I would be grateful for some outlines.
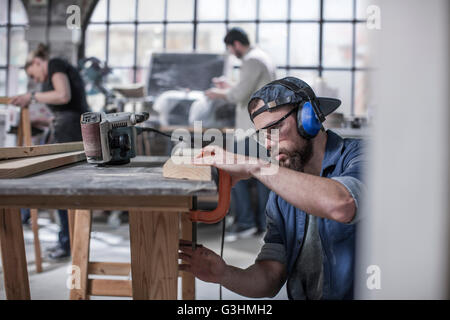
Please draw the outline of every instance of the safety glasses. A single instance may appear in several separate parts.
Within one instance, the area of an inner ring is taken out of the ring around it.
[[[282,125],[283,121],[296,111],[298,107],[295,107],[291,110],[285,115],[276,121],[272,122],[260,129],[255,131],[251,136],[254,139],[260,144],[264,146],[267,140],[272,140],[273,135],[278,135],[273,131],[278,130],[278,134],[279,136],[279,131]]]

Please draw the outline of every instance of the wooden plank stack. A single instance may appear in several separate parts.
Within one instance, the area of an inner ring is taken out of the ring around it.
[[[50,144],[46,145],[21,147],[14,147],[0,148],[0,178],[21,178],[47,170],[73,163],[85,160],[86,159],[82,142],[74,142],[72,143]]]

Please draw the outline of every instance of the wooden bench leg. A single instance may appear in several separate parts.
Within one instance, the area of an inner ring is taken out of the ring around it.
[[[20,209],[4,209],[0,208],[0,242],[6,298],[16,300],[23,300],[30,299],[30,292],[26,258]]]
[[[178,264],[179,222],[179,213],[175,212],[143,211],[129,211],[131,258],[132,282],[133,298],[141,300],[148,299],[166,299],[177,300]]]
[[[68,219],[69,231],[70,243],[71,253],[73,250],[73,238],[75,223],[75,216],[76,210],[72,209],[69,209],[68,212]]]
[[[34,241],[35,262],[36,268],[36,272],[41,274],[42,270],[42,263],[41,250],[39,236],[38,215],[38,210],[36,209],[30,209],[30,213],[32,225],[32,229]]]
[[[181,272],[182,286],[182,300],[195,300],[195,278],[192,273],[186,272]],[[189,217],[189,213],[181,213],[181,238],[185,240],[192,240],[192,223]]]
[[[72,259],[72,287],[70,293],[70,300],[83,300],[88,299],[88,278],[89,256],[90,243],[91,221],[91,210],[77,210],[74,214],[75,216],[73,236]]]

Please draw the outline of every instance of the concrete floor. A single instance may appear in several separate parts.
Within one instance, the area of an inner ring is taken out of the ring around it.
[[[32,299],[68,299],[69,291],[66,286],[70,271],[70,260],[61,261],[57,263],[44,258],[43,272],[39,274],[35,273],[33,239],[30,227],[24,225],[24,233],[30,285]],[[90,261],[130,262],[129,231],[128,224],[123,223],[118,227],[113,227],[100,219],[93,220]],[[262,245],[262,236],[243,239],[230,243],[225,243],[224,252],[224,258],[227,263],[235,266],[244,268],[252,264]],[[198,242],[220,254],[220,245],[222,224],[210,225],[198,224]],[[44,255],[44,249],[51,246],[57,241],[58,226],[48,213],[39,214],[39,218],[41,247]],[[219,299],[219,285],[208,283],[196,279],[196,300],[214,300]],[[223,288],[223,299],[248,299]],[[0,299],[5,299],[5,295],[3,283],[3,273],[0,277]],[[286,290],[284,286],[274,299],[287,299]],[[112,299],[109,297],[95,297],[92,299]],[[181,297],[180,292],[180,280],[179,283],[179,298]]]

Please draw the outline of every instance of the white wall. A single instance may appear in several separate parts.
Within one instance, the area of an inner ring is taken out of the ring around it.
[[[450,123],[449,108],[449,40],[450,2],[446,0],[382,0],[378,2],[381,11],[381,31],[370,31],[374,37],[372,53],[377,70],[372,77],[372,96],[377,100],[368,177],[369,196],[366,202],[366,218],[360,227],[356,279],[356,297],[366,299],[436,299],[449,298],[449,226],[449,180],[450,137],[448,128]],[[366,272],[368,265],[378,265],[381,271],[381,289],[369,290],[365,284],[369,276]]]

